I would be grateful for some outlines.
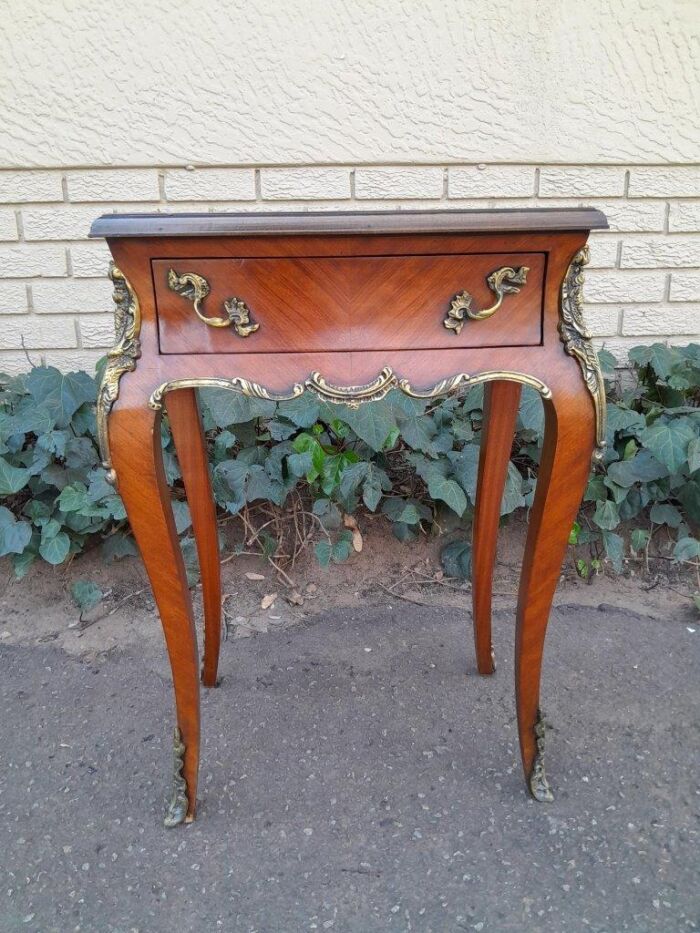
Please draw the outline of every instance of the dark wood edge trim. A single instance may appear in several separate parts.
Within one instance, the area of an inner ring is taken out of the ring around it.
[[[295,234],[350,235],[356,234],[399,235],[448,233],[455,234],[564,231],[608,229],[607,219],[601,211],[593,208],[524,208],[520,209],[416,211],[328,212],[176,213],[108,214],[95,218],[89,234],[90,238],[107,237],[263,236]]]

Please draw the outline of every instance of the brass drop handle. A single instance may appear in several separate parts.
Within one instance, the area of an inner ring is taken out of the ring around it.
[[[473,298],[469,292],[465,291],[458,293],[451,301],[450,307],[443,322],[445,328],[459,335],[464,324],[464,315],[473,320],[484,320],[490,317],[498,310],[507,294],[514,294],[520,291],[520,286],[526,284],[526,279],[529,267],[522,266],[517,268],[509,267],[502,267],[489,274],[486,279],[489,289],[497,296],[494,305],[480,311],[472,310],[471,306]]]
[[[250,310],[244,301],[234,296],[224,302],[225,317],[210,317],[203,313],[202,304],[211,291],[208,281],[203,277],[195,273],[190,272],[179,274],[172,268],[168,272],[168,287],[188,300],[192,301],[194,310],[198,318],[209,326],[220,328],[232,326],[236,333],[241,337],[247,337],[258,330],[260,325],[251,321]]]

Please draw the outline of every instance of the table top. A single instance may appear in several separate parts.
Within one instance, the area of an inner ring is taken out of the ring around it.
[[[255,236],[318,234],[339,235],[364,234],[440,234],[563,231],[606,229],[608,225],[604,214],[595,208],[545,208],[456,210],[394,211],[265,212],[259,211],[228,213],[152,213],[104,214],[94,221],[89,234],[91,238],[156,237]]]

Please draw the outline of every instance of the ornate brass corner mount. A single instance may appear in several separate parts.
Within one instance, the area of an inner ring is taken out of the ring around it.
[[[220,328],[232,326],[236,333],[242,337],[247,337],[256,332],[260,327],[259,323],[251,322],[251,313],[246,303],[241,299],[234,297],[224,301],[225,317],[211,317],[204,314],[202,304],[211,291],[208,281],[203,277],[195,273],[190,272],[179,274],[172,268],[168,272],[168,287],[173,291],[192,302],[194,310],[199,319],[209,326]]]
[[[447,314],[443,322],[445,328],[459,335],[464,324],[465,315],[472,320],[484,320],[492,316],[500,307],[506,294],[514,294],[520,292],[520,286],[526,284],[529,267],[522,266],[517,268],[509,267],[502,267],[489,274],[486,279],[489,288],[497,296],[494,305],[480,311],[471,310],[473,298],[469,292],[465,291],[458,293],[452,300]]]
[[[173,827],[187,821],[188,802],[186,781],[182,773],[184,765],[185,745],[182,739],[180,730],[177,726],[174,731],[173,754],[173,786],[170,800],[168,804],[164,821],[164,825],[169,828]]]
[[[606,442],[606,403],[604,382],[597,355],[591,341],[591,335],[586,327],[583,316],[583,293],[584,277],[583,268],[589,261],[589,247],[586,245],[577,253],[568,269],[561,292],[559,333],[567,353],[578,360],[586,384],[593,398],[596,420],[596,449],[593,456],[597,459],[602,458]]]
[[[303,383],[295,383],[288,393],[277,394],[256,383],[243,378],[196,377],[189,379],[181,379],[163,383],[154,390],[149,400],[150,407],[156,410],[162,409],[166,392],[182,388],[223,388],[236,391],[245,396],[275,401],[285,401],[299,397],[306,389],[311,390],[324,401],[356,407],[363,403],[381,400],[393,389],[398,389],[408,396],[418,399],[430,399],[453,394],[462,388],[482,383],[501,380],[512,381],[532,387],[545,399],[550,399],[552,393],[548,386],[537,378],[524,373],[498,370],[481,372],[473,375],[461,373],[440,381],[432,386],[424,388],[416,388],[405,378],[400,377],[387,365],[372,382],[357,386],[339,386],[331,384],[317,372],[313,372]]]
[[[141,315],[138,299],[130,283],[115,264],[111,262],[108,274],[114,285],[113,299],[115,304],[115,326],[116,342],[114,348],[107,353],[107,359],[96,401],[96,417],[98,442],[102,464],[107,471],[107,481],[116,486],[116,474],[112,466],[109,448],[108,419],[111,409],[119,394],[119,383],[123,373],[136,369],[136,362],[141,353],[139,336],[141,323]]]
[[[538,710],[534,731],[536,740],[536,753],[531,773],[529,777],[529,787],[533,797],[540,802],[551,802],[554,798],[546,776],[544,761],[545,743],[545,722],[542,712]]]

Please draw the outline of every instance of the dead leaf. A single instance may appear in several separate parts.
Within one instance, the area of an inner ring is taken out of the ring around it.
[[[270,594],[266,594],[263,598],[261,602],[261,609],[265,610],[271,607],[274,603],[277,598],[278,593],[274,593]]]
[[[245,572],[245,576],[248,580],[255,581],[260,581],[265,579],[264,575],[258,573],[252,572]]]
[[[355,528],[352,533],[352,543],[353,549],[357,552],[361,552],[363,547],[363,540],[362,535],[359,530]]]
[[[346,528],[353,529],[357,529],[357,522],[353,515],[348,514],[344,514],[343,519],[343,523]]]

